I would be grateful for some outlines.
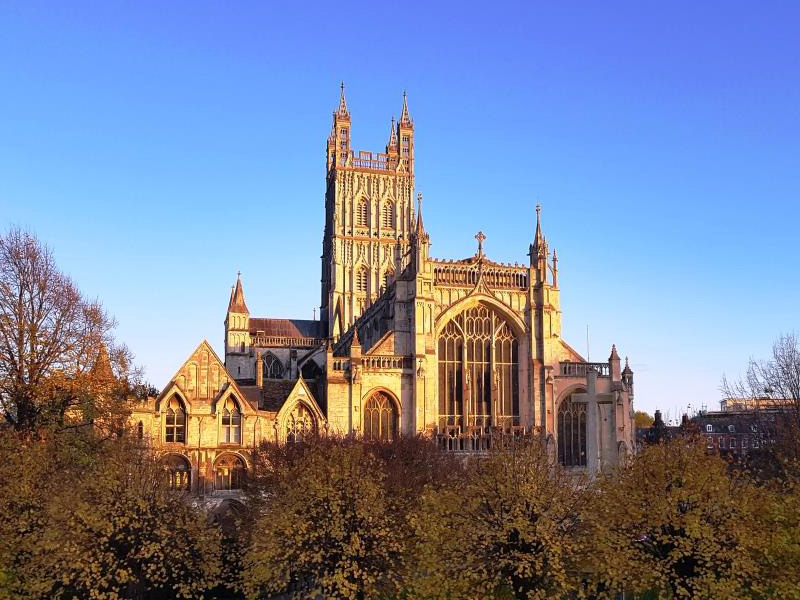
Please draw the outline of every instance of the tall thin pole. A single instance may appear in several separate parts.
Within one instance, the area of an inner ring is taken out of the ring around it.
[[[587,353],[587,362],[591,362],[590,358],[590,354],[589,333],[589,326],[587,323],[586,328],[586,333]]]

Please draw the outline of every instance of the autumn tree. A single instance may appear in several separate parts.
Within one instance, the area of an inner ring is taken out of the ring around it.
[[[112,331],[115,324],[98,301],[85,299],[71,280],[58,269],[51,251],[31,234],[20,229],[10,229],[0,240],[0,414],[18,431],[33,431],[44,425],[92,422],[100,416],[111,418],[119,408],[119,401],[128,391],[118,389],[130,373],[130,360],[126,349],[113,343]]]
[[[313,453],[289,444],[288,455],[276,453],[277,461],[263,466],[264,483],[259,494],[265,497],[250,533],[251,542],[246,559],[245,585],[251,599],[283,594],[296,598],[336,598],[359,599],[376,597],[380,592],[393,589],[393,576],[398,570],[404,545],[396,533],[400,524],[386,494],[386,474],[379,461],[362,442],[316,442]]]
[[[220,533],[209,524],[205,514],[191,506],[184,494],[168,490],[163,469],[148,449],[129,439],[100,440],[91,430],[31,441],[15,434],[0,436],[4,458],[0,467],[0,598],[30,599],[61,598],[136,599],[208,598],[207,592],[217,584],[220,571]]]
[[[665,598],[722,599],[746,597],[761,574],[759,557],[763,552],[763,523],[759,520],[765,497],[745,476],[716,455],[708,455],[702,446],[681,439],[648,447],[625,468],[601,481],[594,500],[585,510],[587,529],[583,539],[599,597],[613,598],[622,590],[639,594],[651,592]]]
[[[760,471],[763,476],[787,476],[786,470],[800,465],[800,341],[795,333],[781,335],[772,345],[772,358],[765,360],[750,359],[746,374],[743,378],[732,380],[723,377],[721,389],[727,398],[747,400],[757,410],[752,410],[752,419],[767,436],[770,443],[763,445],[759,451],[751,454],[751,467]],[[794,470],[792,477],[800,477],[800,471]]]
[[[491,451],[487,457],[470,458],[462,478],[453,485],[441,486],[423,495],[421,505],[411,520],[419,541],[411,582],[415,596],[423,598],[515,598],[526,599],[563,598],[574,589],[572,572],[577,549],[578,514],[585,497],[584,481],[568,474],[552,462],[539,441],[530,441],[507,449]]]
[[[638,429],[645,429],[650,427],[653,425],[654,421],[653,417],[646,412],[642,411],[635,411],[634,416],[635,427]]]

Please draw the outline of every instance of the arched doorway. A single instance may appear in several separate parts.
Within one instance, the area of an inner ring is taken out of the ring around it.
[[[506,429],[519,424],[519,344],[510,324],[498,311],[486,304],[480,304],[468,308],[453,317],[442,329],[438,339],[439,389],[439,431],[466,431],[468,427],[488,428],[499,427]]]
[[[398,435],[398,412],[396,403],[387,393],[378,391],[369,396],[364,406],[363,413],[363,434],[365,439],[370,440],[390,441]]]

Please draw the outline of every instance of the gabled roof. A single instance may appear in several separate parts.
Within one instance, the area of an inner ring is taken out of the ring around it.
[[[290,395],[298,383],[298,380],[268,379],[264,379],[261,394],[261,409],[267,411],[278,412]]]
[[[266,336],[287,337],[291,338],[314,337],[322,337],[322,322],[318,320],[290,319],[264,318],[249,318],[249,330],[251,335],[255,335],[260,331]]]

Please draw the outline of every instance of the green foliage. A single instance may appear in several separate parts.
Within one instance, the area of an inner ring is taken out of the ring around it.
[[[653,425],[654,421],[653,417],[646,412],[642,411],[635,411],[634,416],[635,427],[638,429],[643,429],[651,427]]]
[[[165,489],[162,472],[148,450],[123,440],[100,443],[90,435],[65,434],[34,442],[3,435],[3,447],[9,458],[0,465],[0,570],[7,574],[0,582],[0,597],[29,598],[90,598],[105,599],[128,598],[202,598],[219,577],[219,532],[207,524],[204,515],[191,507],[184,496]]]
[[[421,505],[412,517],[414,531],[419,540],[412,578],[414,595],[424,598],[562,598],[574,588],[570,574],[577,551],[576,534],[579,525],[578,514],[585,496],[581,480],[571,477],[551,463],[541,444],[533,441],[505,450],[491,452],[488,458],[470,459],[462,478],[453,484],[429,490],[423,497]]]
[[[678,440],[647,448],[629,467],[599,483],[594,501],[585,512],[588,526],[584,536],[587,557],[591,557],[594,580],[601,597],[613,598],[616,591],[623,589],[641,594],[654,589],[661,596],[671,598],[721,599],[746,597],[760,574],[759,556],[762,552],[764,533],[760,517],[765,495],[719,457],[707,454],[701,446]]]
[[[363,443],[326,443],[312,452],[291,447],[281,460],[264,467],[261,492],[269,497],[252,527],[252,540],[246,560],[246,587],[250,598],[286,593],[296,598],[324,597],[329,598],[370,598],[393,588],[404,548],[398,531],[403,525],[387,496],[386,475],[383,466]]]

